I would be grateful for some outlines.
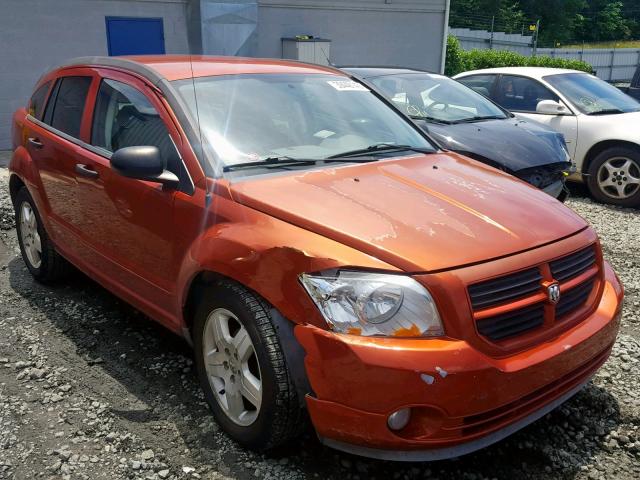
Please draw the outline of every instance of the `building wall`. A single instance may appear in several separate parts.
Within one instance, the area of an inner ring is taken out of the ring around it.
[[[436,71],[440,71],[443,65],[443,43],[448,13],[446,0],[300,0],[296,1],[274,0],[258,0],[258,27],[257,56],[280,57],[282,53],[281,38],[307,34],[331,40],[331,62],[337,65],[387,65],[413,67]]]
[[[163,17],[166,53],[188,53],[187,24],[187,0],[0,0],[0,99],[0,149],[11,148],[10,133],[12,113],[21,106],[25,105],[38,78],[52,66],[72,57],[91,55],[108,55],[105,16]]]

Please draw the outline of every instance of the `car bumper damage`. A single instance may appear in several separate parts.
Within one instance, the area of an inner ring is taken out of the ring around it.
[[[603,293],[598,305],[586,319],[552,340],[504,358],[491,357],[479,351],[466,342],[454,339],[415,339],[369,338],[336,334],[307,324],[295,327],[295,335],[306,352],[305,367],[313,394],[307,395],[307,408],[320,440],[328,446],[363,456],[400,461],[428,461],[460,456],[495,443],[543,416],[578,392],[608,358],[619,328],[623,290],[612,269],[606,265]],[[399,428],[388,419],[393,413],[408,410],[409,414]]]

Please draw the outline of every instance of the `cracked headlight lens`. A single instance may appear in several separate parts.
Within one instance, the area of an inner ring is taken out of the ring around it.
[[[341,271],[330,275],[318,275],[304,274],[300,276],[300,281],[334,332],[370,336],[423,337],[443,336],[444,332],[439,314],[434,301],[429,292],[420,284],[408,276],[349,271]]]

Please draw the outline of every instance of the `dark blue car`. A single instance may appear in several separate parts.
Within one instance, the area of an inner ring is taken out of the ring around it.
[[[572,164],[563,135],[533,121],[520,119],[475,91],[445,76],[411,69],[360,67],[344,67],[342,69],[384,95],[413,120],[445,149],[455,151],[505,171],[541,189],[560,200],[566,198],[565,178],[572,170]]]

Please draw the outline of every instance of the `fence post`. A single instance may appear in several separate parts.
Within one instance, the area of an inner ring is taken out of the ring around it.
[[[614,43],[614,47],[612,51],[612,55],[610,72],[609,79],[610,82],[613,81],[613,75],[615,63],[616,53],[616,48]]]
[[[490,45],[490,49],[493,49],[494,35],[495,17],[495,16],[492,17],[491,28]]]

